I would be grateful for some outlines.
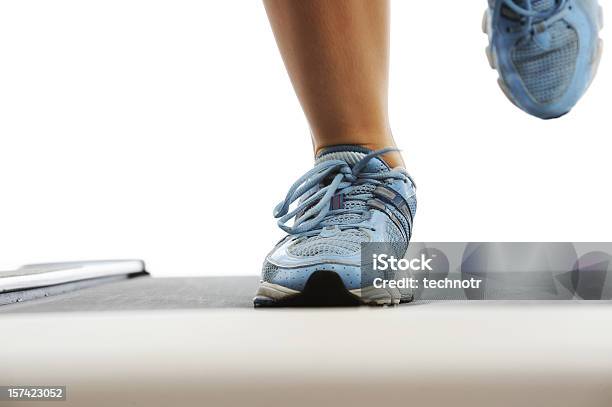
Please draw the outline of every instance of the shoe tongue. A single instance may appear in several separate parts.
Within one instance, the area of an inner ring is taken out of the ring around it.
[[[535,0],[532,4],[534,8],[535,9],[539,11],[547,11],[551,10],[556,6],[557,2],[556,0]]]
[[[318,153],[315,160],[315,164],[331,160],[338,160],[345,161],[352,168],[368,154],[374,151],[358,146],[354,146],[346,145],[344,146],[336,146],[325,148]],[[330,204],[331,209],[347,209],[367,211],[368,207],[364,201],[352,199],[353,196],[372,192],[374,188],[371,184],[369,185],[363,185],[345,194],[342,197],[334,198]],[[366,219],[366,215],[358,213],[348,213],[329,217],[320,224],[326,227],[343,224],[353,224],[361,222]],[[373,157],[368,162],[362,172],[380,172],[389,171],[389,167],[378,157]]]
[[[344,161],[351,167],[352,167],[367,155],[373,151],[360,146],[348,146],[335,146],[322,149],[317,155],[315,160],[315,164],[319,164],[321,162],[332,160],[339,160]],[[379,157],[372,157],[364,168],[365,172],[378,172],[389,171],[389,166]]]

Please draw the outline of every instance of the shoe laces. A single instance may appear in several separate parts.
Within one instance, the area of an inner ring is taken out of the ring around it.
[[[368,201],[373,198],[373,194],[369,193],[349,194],[358,186],[366,184],[381,185],[386,181],[392,179],[398,179],[406,182],[411,179],[405,171],[398,169],[381,172],[365,172],[366,166],[371,159],[392,151],[400,151],[395,148],[386,148],[369,153],[351,167],[348,163],[342,160],[330,160],[320,162],[296,181],[289,189],[284,200],[275,207],[273,215],[278,219],[278,225],[281,229],[290,234],[315,234],[323,228],[322,224],[325,220],[339,215],[354,214],[368,216],[370,207]],[[332,209],[331,204],[333,197],[341,193],[347,201],[360,201],[365,204],[360,207]],[[341,230],[364,227],[361,220],[357,222],[346,221],[342,224],[336,225]],[[290,212],[290,206],[301,197],[302,201]],[[291,227],[286,223],[294,218]]]
[[[534,0],[522,0],[522,5],[518,5],[517,0],[501,0],[506,6],[520,17],[520,27],[516,31],[524,33],[527,36],[533,36],[544,32],[555,23],[565,17],[567,11],[571,9],[569,0],[556,0],[556,4],[547,10],[539,11],[534,8]]]

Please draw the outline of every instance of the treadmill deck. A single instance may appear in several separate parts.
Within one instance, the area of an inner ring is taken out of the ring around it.
[[[3,331],[0,353],[0,384],[66,386],[67,400],[61,405],[206,406],[339,406],[407,405],[430,406],[612,406],[612,312],[607,301],[469,301],[419,302],[388,308],[253,309],[252,298],[258,283],[258,277],[155,278],[139,277],[84,288],[52,296],[0,306]],[[41,406],[44,402],[4,402],[0,405]]]

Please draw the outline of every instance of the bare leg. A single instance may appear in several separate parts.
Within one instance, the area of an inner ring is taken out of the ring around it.
[[[263,0],[280,50],[294,87],[310,125],[312,134],[315,153],[325,147],[344,144],[356,144],[372,149],[395,146],[388,120],[389,10],[389,0]],[[398,153],[389,153],[384,158],[392,167],[404,165]]]

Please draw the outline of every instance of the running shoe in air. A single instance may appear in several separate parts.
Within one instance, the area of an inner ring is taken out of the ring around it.
[[[499,72],[498,83],[508,98],[521,109],[534,116],[544,119],[550,119],[562,116],[570,111],[586,91],[596,74],[604,45],[599,38],[599,32],[603,26],[603,14],[597,0],[489,0],[489,6],[483,20],[483,31],[489,35],[487,54],[491,67]]]

